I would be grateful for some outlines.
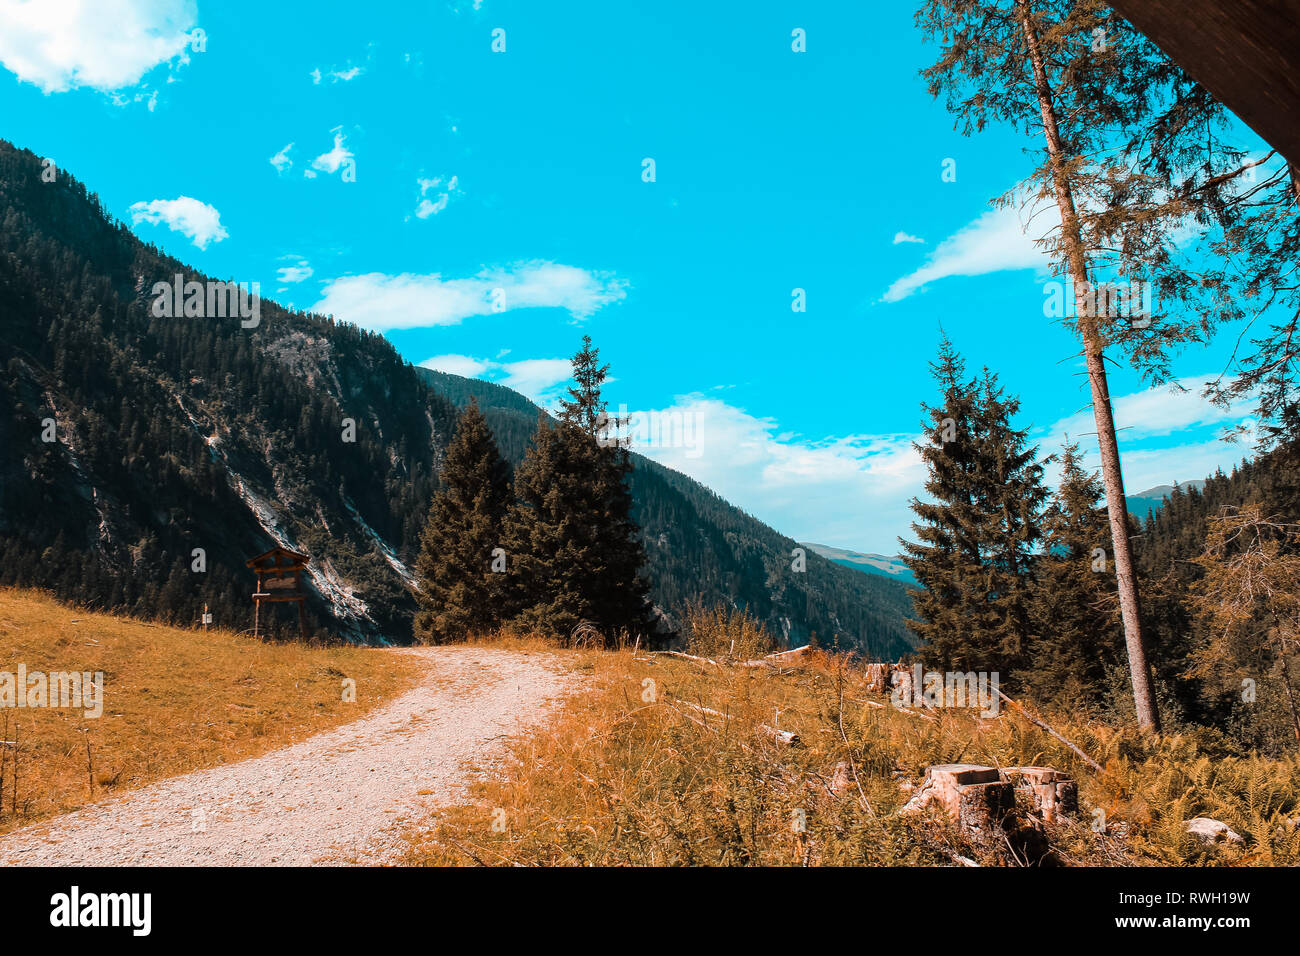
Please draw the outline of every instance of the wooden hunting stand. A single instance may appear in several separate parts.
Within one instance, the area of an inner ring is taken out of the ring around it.
[[[301,637],[306,640],[305,606],[306,594],[303,588],[302,575],[309,561],[309,556],[278,546],[247,561],[246,565],[254,571],[258,579],[256,592],[252,595],[255,605],[253,637],[261,636],[261,617],[260,606],[262,602],[297,602]]]

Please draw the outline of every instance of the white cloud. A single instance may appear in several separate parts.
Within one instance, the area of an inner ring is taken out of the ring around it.
[[[1126,493],[1133,494],[1157,485],[1203,479],[1221,467],[1226,473],[1244,457],[1250,457],[1255,441],[1249,401],[1239,401],[1224,409],[1205,400],[1200,394],[1204,384],[1215,377],[1211,375],[1181,377],[1176,383],[1186,391],[1164,386],[1112,398]],[[1043,455],[1058,452],[1067,438],[1080,444],[1086,469],[1096,472],[1100,467],[1095,421],[1090,407],[1063,419],[1035,435]],[[1245,425],[1246,431],[1238,442],[1228,442],[1206,430]],[[1059,460],[1049,471],[1049,484],[1059,481]],[[1171,444],[1171,437],[1182,440]]]
[[[331,174],[335,173],[346,164],[352,162],[355,158],[354,154],[346,147],[344,134],[341,127],[336,127],[331,131],[334,135],[334,144],[331,150],[315,158],[312,162],[312,168]],[[306,171],[310,174],[309,178],[315,178],[313,173]]]
[[[505,378],[501,380],[501,384],[525,395],[541,405],[551,405],[556,397],[557,387],[569,381],[572,375],[572,362],[568,359],[556,358],[552,359],[530,359],[501,364],[500,368],[506,372]]]
[[[633,449],[697,480],[736,505],[796,539],[861,550],[874,550],[892,554],[898,549],[896,537],[909,535],[911,497],[922,493],[926,469],[912,445],[915,435],[863,435],[813,440],[784,432],[774,419],[754,416],[740,407],[696,394],[679,397],[669,409],[632,412]],[[666,439],[676,429],[680,440]],[[650,441],[636,439],[648,432]]]
[[[148,202],[136,202],[129,207],[134,225],[146,222],[156,225],[163,224],[191,239],[196,247],[204,250],[212,242],[221,242],[229,236],[221,224],[219,211],[212,206],[190,197],[182,196],[172,200],[155,200]]]
[[[269,162],[277,169],[277,172],[282,173],[288,168],[292,168],[293,163],[288,154],[295,144],[291,142],[270,158]]]
[[[431,179],[417,178],[420,190],[420,198],[415,213],[417,218],[426,219],[444,210],[452,199],[461,194],[457,175],[452,175],[444,186],[442,176]],[[428,198],[429,192],[433,192],[433,199]]]
[[[939,244],[922,267],[894,282],[882,297],[884,302],[897,302],[907,298],[930,283],[954,276],[977,276],[1001,271],[1048,267],[1048,259],[1026,232],[1026,214],[1014,206],[990,210]]]
[[[310,74],[314,85],[320,85],[325,77],[329,78],[332,83],[345,82],[351,81],[365,72],[365,67],[353,66],[345,70],[331,70],[323,73],[320,68],[313,69]]]
[[[898,231],[893,240],[893,245],[906,244],[925,244],[925,239],[912,235],[903,231]]]
[[[429,358],[418,364],[424,367],[466,377],[476,377],[495,382],[519,392],[540,405],[551,407],[561,393],[559,386],[566,384],[572,376],[572,361],[562,358],[540,359],[528,359],[505,363],[495,360],[456,354],[447,354]]]
[[[306,259],[296,256],[287,256],[283,258],[294,260],[292,264],[278,268],[277,281],[282,284],[293,284],[306,280],[313,275],[314,271]]]
[[[1112,409],[1117,428],[1122,429],[1121,442],[1144,438],[1166,436],[1185,430],[1239,421],[1250,413],[1249,400],[1239,400],[1227,408],[1220,407],[1202,397],[1201,392],[1206,383],[1214,379],[1214,375],[1194,375],[1178,379],[1170,385],[1112,398]],[[1093,411],[1089,408],[1054,423],[1047,431],[1053,441],[1062,441],[1067,434],[1073,439],[1096,432]]]
[[[195,0],[0,0],[0,62],[21,80],[36,85],[48,94],[83,87],[109,92],[136,85],[155,66],[182,57],[190,39],[188,34],[198,22]]]
[[[312,311],[332,315],[375,331],[454,325],[469,317],[523,308],[562,308],[581,321],[606,305],[625,299],[627,283],[611,274],[544,261],[533,261],[502,268],[485,269],[470,278],[448,279],[438,274],[388,274],[376,273],[341,277],[329,281]]]
[[[489,370],[494,364],[489,360],[483,360],[460,354],[446,354],[428,358],[418,364],[423,367],[456,375],[469,378],[481,376]]]
[[[1207,478],[1220,469],[1227,475],[1244,458],[1253,458],[1253,439],[1249,433],[1239,442],[1228,442],[1218,438],[1160,449],[1121,450],[1126,494],[1131,495],[1159,485],[1185,482]],[[1098,469],[1097,455],[1093,455],[1088,467]]]

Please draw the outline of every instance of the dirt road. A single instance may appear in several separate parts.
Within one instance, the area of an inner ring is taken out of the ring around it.
[[[361,719],[260,757],[179,776],[0,837],[0,865],[299,865],[324,862],[384,863],[401,851],[398,826],[456,798],[473,779],[504,757],[507,737],[536,725],[577,682],[554,658],[541,654],[461,646],[394,651],[424,657],[429,671],[419,685]]]

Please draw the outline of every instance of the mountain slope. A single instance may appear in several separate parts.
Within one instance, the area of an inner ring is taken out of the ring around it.
[[[409,640],[412,609],[410,566],[458,408],[471,392],[483,400],[504,453],[517,463],[536,424],[536,407],[504,388],[414,369],[380,335],[261,300],[260,323],[246,329],[239,319],[155,316],[155,282],[210,280],[139,240],[74,179],[61,172],[56,183],[42,182],[39,158],[0,142],[0,360],[6,368],[0,399],[0,583],[47,587],[65,599],[190,624],[208,603],[219,625],[250,626],[253,580],[243,561],[278,542],[312,555],[309,612],[312,629],[360,640]],[[903,590],[886,581],[862,583],[861,576],[810,555],[806,575],[789,572],[792,542],[676,472],[639,459],[632,484],[650,555],[649,570],[655,602],[670,614],[691,598],[745,605],[791,642],[813,633],[891,657],[911,646],[901,622],[909,603]],[[290,613],[274,626],[297,629]]]

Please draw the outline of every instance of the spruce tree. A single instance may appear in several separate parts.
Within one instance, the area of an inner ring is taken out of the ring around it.
[[[605,438],[610,424],[600,390],[609,368],[601,365],[588,337],[584,337],[582,350],[573,358],[575,384],[554,427],[541,417],[532,444],[518,470],[515,485],[516,501],[506,521],[506,546],[511,563],[512,601],[516,624],[568,639],[582,622],[594,625],[609,642],[619,633],[648,634],[652,629],[647,598],[648,587],[640,572],[646,557],[632,513],[632,498],[628,483],[632,465],[623,442]]]
[[[463,640],[472,633],[491,630],[501,623],[502,602],[505,591],[505,572],[492,566],[501,558],[493,550],[503,547],[503,521],[510,502],[509,471],[496,446],[487,422],[473,399],[461,416],[440,474],[441,488],[435,493],[421,539],[421,551],[415,568],[420,590],[414,628],[416,640],[424,644]]]
[[[1113,575],[1108,573],[1112,553],[1108,517],[1098,504],[1104,493],[1096,474],[1083,470],[1078,443],[1067,443],[1063,448],[1061,480],[1043,517],[1043,552],[1039,560],[1034,592],[1033,611],[1035,634],[1023,683],[1036,700],[1052,706],[1102,702],[1107,666],[1122,661],[1122,643]]]
[[[1031,627],[1033,554],[1040,537],[1039,517],[1046,494],[1036,448],[1028,444],[1027,431],[1015,429],[1010,422],[1020,407],[1017,399],[1004,397],[994,375],[986,370],[981,378],[966,380],[963,360],[945,337],[937,362],[930,365],[941,390],[941,403],[924,407],[931,442],[915,444],[930,472],[925,488],[932,501],[912,500],[912,508],[920,520],[912,524],[918,542],[900,540],[905,553],[903,559],[922,587],[912,595],[917,618],[907,625],[925,644],[920,653],[925,665],[943,670],[999,672],[1006,681],[1024,663]]]

